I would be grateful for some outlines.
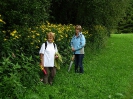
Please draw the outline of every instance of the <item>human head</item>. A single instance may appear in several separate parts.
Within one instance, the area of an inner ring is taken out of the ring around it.
[[[48,42],[52,43],[54,41],[55,37],[55,33],[51,32],[50,32],[48,33],[47,34],[47,38]]]
[[[80,25],[76,25],[75,28],[75,35],[77,35],[82,31],[82,27]]]
[[[75,30],[79,30],[80,33],[82,31],[82,29],[81,25],[76,25],[75,28]]]

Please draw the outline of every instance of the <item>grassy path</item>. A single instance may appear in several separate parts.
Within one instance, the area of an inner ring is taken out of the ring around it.
[[[126,91],[131,91],[129,88],[129,83],[131,83],[133,78],[133,35],[131,34],[114,34],[116,35],[111,35],[111,37],[108,41],[108,44],[105,49],[93,58],[88,62],[88,65],[89,69],[86,68],[87,71],[90,71],[89,75],[96,88],[93,91],[94,93],[91,99],[107,99],[107,97],[109,97],[113,99],[118,99],[122,97],[124,95],[129,93]],[[94,89],[91,87],[90,87],[90,88]],[[89,56],[89,53],[88,54]],[[86,59],[87,61],[87,58]],[[98,96],[95,96],[96,95]]]
[[[75,74],[74,71],[74,66],[72,67],[70,72],[68,73],[67,71],[68,67],[66,66],[62,67],[61,71],[57,71],[57,74],[55,78],[55,81],[53,86],[46,85],[46,86],[42,85],[38,86],[35,93],[33,93],[33,96],[29,91],[29,94],[30,98],[27,95],[28,99],[128,99],[133,93],[131,93],[133,88],[133,82],[132,84],[133,78],[133,34],[113,34],[109,39],[105,49],[104,49],[99,53],[92,53],[86,49],[86,52],[84,60],[84,70],[85,70],[84,74]],[[133,98],[129,98],[132,99],[133,99]]]

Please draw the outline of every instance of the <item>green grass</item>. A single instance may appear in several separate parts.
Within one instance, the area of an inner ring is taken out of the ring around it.
[[[106,47],[99,52],[91,52],[86,46],[86,51],[84,61],[84,70],[85,70],[84,74],[75,74],[74,71],[74,64],[69,73],[67,72],[68,68],[68,66],[63,66],[62,65],[61,70],[57,71],[54,84],[53,86],[47,85],[45,85],[41,83],[37,86],[29,91],[25,97],[22,98],[25,99],[133,99],[133,89],[133,82],[132,84],[133,78],[133,34],[112,34],[110,38],[108,40],[108,44],[107,42]]]

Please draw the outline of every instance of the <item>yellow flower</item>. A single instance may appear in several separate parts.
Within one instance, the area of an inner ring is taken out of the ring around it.
[[[6,31],[1,31],[4,33],[6,33]]]
[[[61,39],[56,40],[59,41],[61,41]]]
[[[4,39],[5,42],[7,39]]]
[[[48,39],[44,38],[44,42],[45,41]]]
[[[62,38],[63,38],[62,34],[61,37]]]
[[[11,33],[12,37],[13,36],[15,35]]]
[[[7,24],[1,19],[0,18],[0,22],[5,23],[3,24]]]
[[[37,45],[36,48],[39,48]]]
[[[35,33],[37,31],[32,31],[30,32]]]
[[[35,38],[35,35],[32,35],[32,38]]]
[[[38,33],[35,34],[38,36],[40,36],[40,34]]]
[[[10,35],[12,36],[16,36],[14,35],[18,32],[15,30],[13,32],[12,31]]]
[[[17,36],[15,36],[15,38],[20,38]]]
[[[18,32],[15,30],[11,33],[15,33],[14,34]]]
[[[32,43],[34,42],[30,43],[32,45],[35,43]]]

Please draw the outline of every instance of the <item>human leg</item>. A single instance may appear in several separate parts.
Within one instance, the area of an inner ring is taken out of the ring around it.
[[[49,72],[48,67],[44,67],[45,70],[47,74],[44,74],[44,76],[43,80],[46,85],[48,82],[48,78]]]
[[[75,54],[75,73],[80,72],[78,71],[78,67],[79,55],[78,54]]]
[[[49,82],[51,85],[56,74],[56,68],[54,67],[49,67],[50,74],[49,78]]]
[[[79,60],[77,61],[79,61],[80,73],[83,73],[84,72],[83,67],[83,62],[84,54],[79,54]]]

